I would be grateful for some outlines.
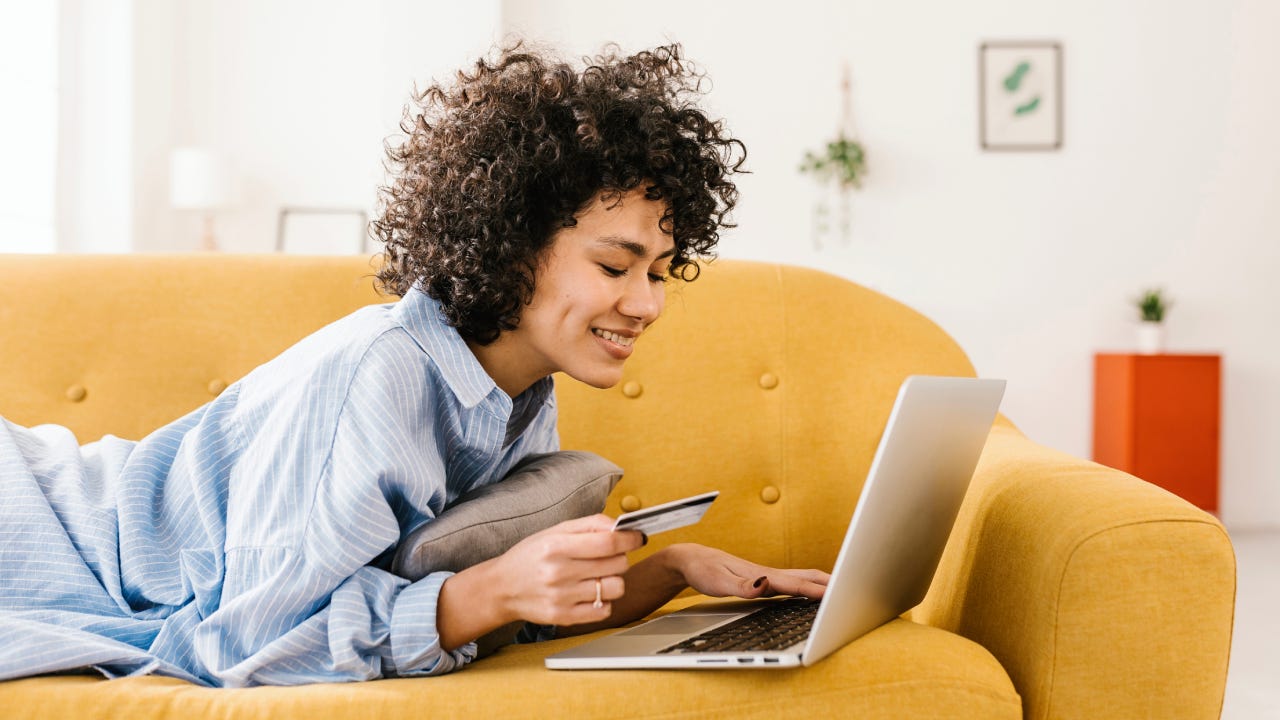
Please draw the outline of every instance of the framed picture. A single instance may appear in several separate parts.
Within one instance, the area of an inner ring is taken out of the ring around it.
[[[979,81],[980,145],[985,150],[1059,150],[1063,143],[1062,74],[1062,47],[1057,42],[986,42],[979,49]]]
[[[368,215],[363,209],[292,207],[282,207],[279,212],[277,230],[276,251],[289,254],[344,255],[366,254]]]

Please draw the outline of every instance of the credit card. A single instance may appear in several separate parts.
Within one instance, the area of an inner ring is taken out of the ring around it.
[[[718,494],[718,490],[701,494],[622,514],[616,520],[613,530],[636,530],[650,535],[690,525],[699,522]]]

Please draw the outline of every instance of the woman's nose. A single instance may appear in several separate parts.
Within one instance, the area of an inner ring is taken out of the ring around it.
[[[646,274],[641,274],[638,279],[628,283],[618,305],[619,312],[629,317],[637,318],[647,325],[655,321],[661,313],[665,299],[664,284],[652,282]]]

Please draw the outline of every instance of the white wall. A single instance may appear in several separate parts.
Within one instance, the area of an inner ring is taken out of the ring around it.
[[[130,251],[134,232],[132,208],[135,194],[131,137],[134,107],[130,100],[134,95],[131,54],[134,38],[132,23],[133,5],[132,0],[59,0],[60,29],[58,160],[56,196],[57,248],[62,251],[109,253]]]
[[[21,112],[5,112],[0,140],[0,240],[0,252],[48,252],[54,250],[58,110],[59,34],[58,8],[56,4],[0,4],[0,86],[5,88],[6,100],[21,99]]]
[[[427,3],[402,0],[363,2],[288,0],[181,0],[140,0],[136,25],[148,31],[139,31],[135,139],[138,173],[136,249],[144,251],[186,250],[198,246],[199,217],[168,207],[167,157],[171,148],[192,145],[210,148],[229,158],[236,180],[236,204],[216,214],[217,235],[224,250],[243,252],[273,251],[280,206],[361,208],[372,214],[378,185],[384,180],[382,142],[395,131],[412,86],[454,69],[462,60],[481,54],[496,38],[500,24],[498,0],[462,3]]]
[[[195,246],[195,229],[181,236],[177,229],[178,214],[168,207],[169,154],[174,145],[175,119],[180,109],[175,106],[175,84],[180,71],[176,67],[177,48],[183,40],[176,32],[179,6],[171,0],[133,0],[132,24],[134,41],[130,56],[134,93],[131,106],[137,110],[133,113],[130,139],[133,195],[131,210],[134,222],[134,234],[130,248],[141,250],[166,250],[187,249]]]
[[[1011,380],[1003,410],[1034,439],[1084,457],[1090,453],[1092,352],[1134,347],[1129,298],[1148,285],[1163,284],[1176,300],[1168,321],[1171,350],[1224,353],[1222,516],[1231,528],[1280,525],[1280,320],[1280,138],[1280,47],[1272,41],[1280,24],[1280,5],[1264,0],[1169,3],[1158,0],[1031,2],[1022,0],[859,2],[720,3],[661,0],[640,4],[505,0],[504,27],[581,55],[612,39],[632,51],[674,38],[710,73],[715,86],[707,102],[747,142],[752,174],[741,179],[740,228],[725,235],[722,257],[767,259],[823,268],[878,288],[932,316],[967,348],[980,373]],[[1055,39],[1065,46],[1065,147],[1057,153],[982,153],[977,140],[977,47],[993,39]],[[855,125],[868,148],[870,174],[866,188],[855,197],[851,245],[815,251],[811,238],[812,182],[795,171],[803,152],[832,135],[838,116],[839,64],[852,63]]]
[[[172,147],[201,144],[232,156],[240,181],[238,205],[218,215],[224,249],[264,252],[273,248],[277,209],[286,204],[374,208],[384,138],[393,133],[410,86],[468,63],[509,30],[557,44],[573,55],[595,52],[608,39],[632,50],[678,39],[715,81],[706,103],[748,143],[750,175],[741,178],[740,228],[726,234],[720,254],[817,266],[878,288],[932,316],[967,348],[981,373],[1011,380],[1004,410],[1034,439],[1081,456],[1089,455],[1092,352],[1133,347],[1129,298],[1147,285],[1164,284],[1177,301],[1169,320],[1172,350],[1221,352],[1225,355],[1222,515],[1231,528],[1280,525],[1280,341],[1271,329],[1280,325],[1280,206],[1280,45],[1280,5],[1266,0],[1220,2],[975,0],[967,3],[794,0],[790,3],[655,1],[641,5],[562,0],[477,2],[242,0],[61,0],[111,16],[112,30],[84,41],[115,60],[95,70],[133,101],[102,110],[130,151],[123,160],[82,134],[81,147],[111,160],[119,179],[76,184],[105,225],[79,224],[106,239],[131,226],[133,250],[184,251],[197,246],[198,220],[168,207],[167,160]],[[982,153],[977,142],[977,46],[987,39],[1058,39],[1065,47],[1065,148],[1057,153]],[[855,124],[870,153],[867,187],[854,197],[853,242],[819,251],[812,244],[813,183],[795,171],[802,154],[827,139],[837,122],[839,66],[852,63]]]

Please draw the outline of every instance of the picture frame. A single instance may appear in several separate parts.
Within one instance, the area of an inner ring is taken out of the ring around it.
[[[979,129],[981,149],[988,151],[1058,151],[1063,146],[1063,69],[1061,44],[1054,41],[994,41],[981,43],[979,50]]]
[[[276,252],[291,254],[329,255],[359,255],[368,253],[368,214],[362,209],[307,207],[286,206],[280,208],[277,225]]]

